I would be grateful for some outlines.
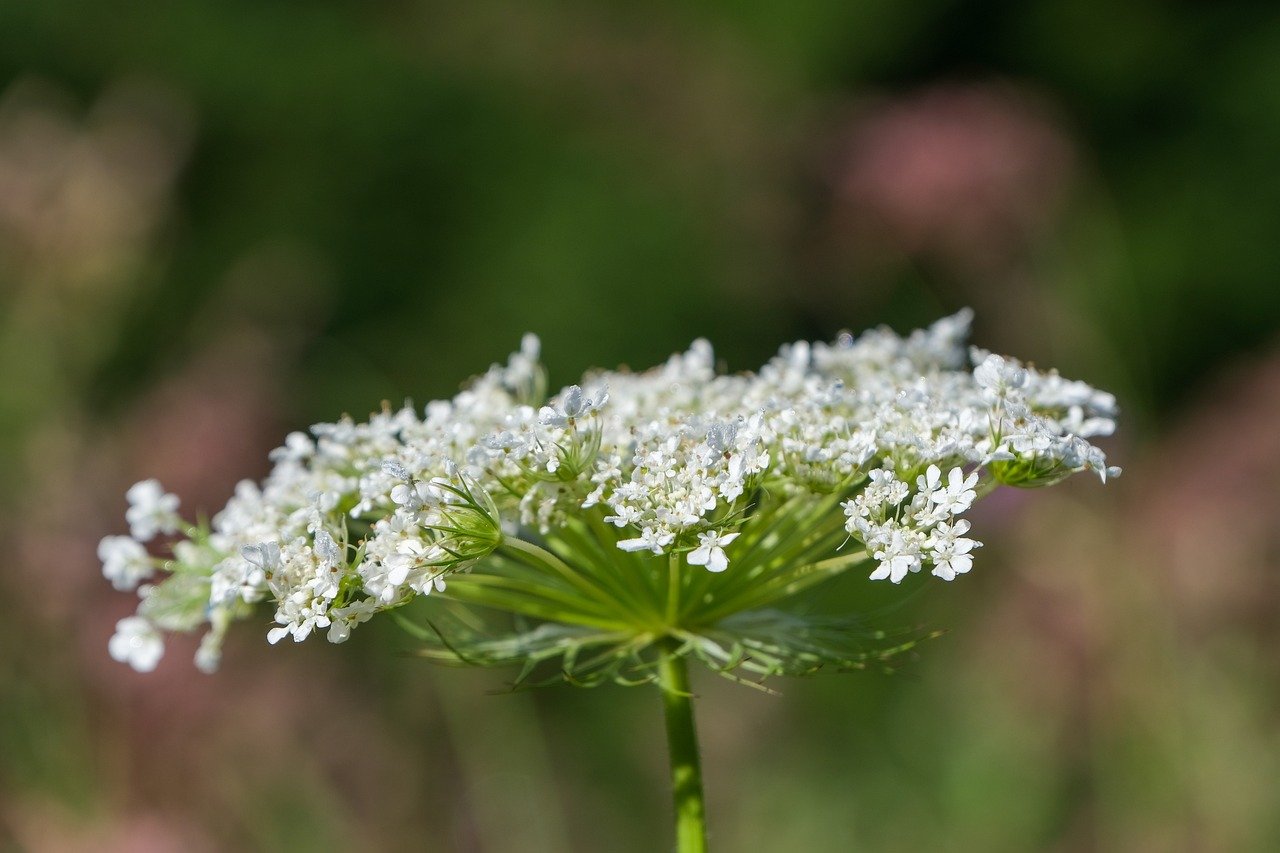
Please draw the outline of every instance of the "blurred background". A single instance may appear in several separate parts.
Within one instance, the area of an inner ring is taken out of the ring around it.
[[[721,851],[1257,851],[1280,846],[1280,294],[1280,14],[1272,3],[887,0],[680,4],[170,0],[162,4],[7,0],[0,5],[0,529],[5,545],[0,653],[0,849],[42,851],[399,850],[466,851],[665,850],[671,828],[658,697],[648,689],[502,691],[508,674],[434,669],[408,656],[408,636],[376,620],[340,649],[318,642],[269,648],[253,625],[234,632],[220,675],[200,676],[177,641],[156,673],[142,677],[106,657],[106,639],[134,602],[100,578],[98,538],[123,531],[124,489],[152,475],[182,495],[184,511],[217,511],[239,477],[260,477],[285,432],[391,401],[445,397],[536,330],[556,385],[592,366],[646,366],[706,335],[729,370],[757,367],[783,342],[890,323],[903,332],[969,304],[977,310],[976,340],[1117,392],[1126,413],[1109,451],[1126,475],[1106,488],[1086,477],[1045,493],[997,493],[974,519],[986,542],[978,571],[954,584],[925,584],[882,616],[887,625],[949,628],[901,670],[778,683],[776,698],[704,675],[697,679],[713,841]],[[828,594],[856,605],[864,586],[853,581]]]

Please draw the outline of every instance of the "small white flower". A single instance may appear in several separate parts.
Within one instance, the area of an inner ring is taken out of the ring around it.
[[[602,408],[608,402],[608,392],[603,388],[593,397],[586,395],[580,386],[573,385],[565,389],[558,404],[553,406],[544,406],[539,412],[539,422],[546,426],[565,427]]]
[[[222,656],[222,648],[226,633],[232,620],[231,612],[224,607],[213,607],[210,611],[210,618],[211,628],[202,638],[194,658],[195,665],[202,673],[211,674],[216,672],[220,665]]]
[[[662,554],[666,546],[673,542],[674,536],[669,533],[662,533],[650,527],[644,527],[641,537],[618,541],[617,546],[621,551],[632,552],[643,550],[648,550],[656,555]]]
[[[517,394],[525,397],[532,396],[540,383],[541,369],[539,362],[541,346],[539,338],[531,333],[527,333],[522,337],[520,351],[511,354],[505,370],[499,369],[498,375],[505,386]]]
[[[287,461],[292,462],[299,462],[307,459],[315,453],[315,443],[309,436],[302,432],[296,431],[287,435],[285,445],[272,451],[269,456],[272,461],[279,462]]]
[[[220,666],[222,653],[222,638],[213,632],[208,632],[202,637],[194,658],[194,663],[198,670],[206,674],[214,674]]]
[[[727,567],[729,562],[723,547],[732,542],[739,536],[738,532],[719,534],[714,530],[699,534],[700,547],[689,553],[687,560],[690,565],[705,566],[711,572],[723,572]]]
[[[321,530],[316,534],[315,543],[315,553],[319,557],[324,568],[331,569],[343,562],[343,550],[327,531]]]
[[[865,491],[868,497],[868,501],[889,506],[895,506],[903,501],[909,493],[909,486],[897,478],[896,474],[890,469],[877,469],[868,473],[870,483]]]
[[[927,544],[932,551],[934,567],[932,574],[948,581],[953,580],[956,575],[969,572],[973,564],[973,558],[970,552],[975,548],[980,547],[982,543],[962,537],[971,528],[968,520],[961,520],[952,525],[942,522],[932,531]]]
[[[103,574],[117,590],[125,591],[134,589],[142,581],[150,577],[154,571],[153,563],[145,547],[135,540],[126,536],[108,536],[103,538],[99,544],[97,554],[103,565]]]
[[[409,511],[416,511],[439,503],[438,490],[429,482],[416,481],[397,485],[391,490],[391,498],[393,502]]]
[[[128,490],[126,497],[130,505],[126,513],[126,520],[130,526],[133,537],[140,542],[147,542],[160,533],[170,534],[177,531],[180,520],[177,515],[179,500],[176,495],[165,493],[160,483],[153,478],[136,483]]]
[[[434,548],[421,540],[406,538],[397,543],[393,554],[389,555],[384,562],[387,568],[387,583],[394,588],[405,584],[411,571],[430,562]],[[396,590],[384,593],[384,599],[389,602],[394,599]]]
[[[952,516],[960,514],[968,510],[977,496],[975,488],[979,478],[976,470],[966,478],[962,469],[956,466],[950,470],[946,486],[932,491],[930,499],[943,512]],[[931,474],[938,471],[935,465],[929,468]]]
[[[332,621],[327,634],[327,640],[332,643],[342,643],[348,639],[353,626],[364,622],[377,612],[377,605],[373,600],[365,599],[331,611]],[[443,590],[443,581],[438,585]]]
[[[890,535],[887,543],[881,548],[875,551],[873,556],[881,565],[868,577],[872,580],[888,579],[895,584],[900,583],[909,572],[918,572],[921,568],[920,537],[918,533],[895,529]]]
[[[160,634],[148,620],[139,616],[132,616],[121,620],[117,623],[115,632],[108,644],[109,655],[115,660],[129,665],[138,672],[152,672],[164,653],[164,643]]]
[[[281,552],[279,544],[274,541],[270,541],[242,547],[241,553],[245,560],[257,568],[263,574],[269,574],[279,568],[281,563]]]
[[[917,485],[918,493],[927,501],[932,504],[934,496],[940,488],[941,478],[941,469],[936,465],[932,464],[928,466],[925,474],[921,475],[917,478]]]
[[[618,506],[616,514],[605,517],[605,521],[613,524],[619,528],[638,523],[642,517],[642,513],[637,507],[623,504]]]
[[[407,481],[413,478],[410,472],[400,461],[392,459],[387,459],[382,461],[381,468],[389,475],[397,479]]]
[[[726,422],[718,422],[709,427],[707,431],[706,440],[709,450],[718,455],[732,453],[736,445],[738,425],[734,420]]]
[[[974,369],[974,379],[978,386],[983,389],[989,399],[993,401],[1002,400],[1026,385],[1028,377],[1027,371],[1016,363],[995,354],[988,354]]]

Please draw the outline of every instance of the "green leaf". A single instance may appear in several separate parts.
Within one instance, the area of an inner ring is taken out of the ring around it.
[[[441,595],[460,602],[506,611],[534,618],[613,630],[628,630],[628,624],[602,613],[597,603],[570,592],[563,591],[547,585],[476,572],[471,574],[450,576],[446,589]]]
[[[548,622],[530,629],[510,631],[495,635],[490,631],[450,621],[447,613],[422,626],[404,618],[401,624],[425,644],[416,654],[432,661],[448,665],[492,667],[520,666],[512,686],[539,686],[556,683],[591,687],[608,681],[635,684],[648,682],[653,664],[642,655],[655,640],[654,636],[626,631],[610,631]],[[548,669],[551,673],[547,678],[533,679],[538,672]]]
[[[870,629],[857,617],[797,614],[776,610],[759,610],[737,614],[724,620],[712,628],[681,635],[690,653],[718,673],[740,679],[736,672],[746,672],[761,676],[802,676],[824,671],[843,672],[870,669],[890,671],[922,641],[940,636],[941,632],[914,630],[887,631]]]

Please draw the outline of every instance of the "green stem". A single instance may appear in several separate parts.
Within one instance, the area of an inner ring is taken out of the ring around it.
[[[680,577],[680,557],[672,552],[668,557],[668,585],[666,618],[669,627],[676,627],[679,614]]]
[[[676,853],[707,853],[704,800],[699,753],[686,660],[676,653],[680,642],[673,639],[664,642],[659,669],[671,766],[675,809]]]

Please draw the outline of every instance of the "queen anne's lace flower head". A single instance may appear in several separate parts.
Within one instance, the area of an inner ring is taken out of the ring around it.
[[[128,490],[130,537],[108,536],[98,548],[104,573],[119,589],[133,589],[162,565],[171,574],[159,584],[141,587],[139,615],[120,622],[110,654],[142,670],[153,668],[164,650],[159,631],[208,628],[196,660],[205,671],[216,667],[226,626],[266,600],[275,610],[267,640],[302,640],[319,631],[339,643],[371,616],[424,595],[481,595],[528,616],[555,612],[546,603],[588,600],[607,608],[607,618],[579,614],[579,623],[696,624],[791,594],[811,577],[866,562],[869,578],[897,583],[922,570],[948,581],[971,570],[978,543],[965,516],[975,501],[999,484],[1028,487],[1051,484],[1076,471],[1091,471],[1104,480],[1119,473],[1088,439],[1112,433],[1117,413],[1112,395],[966,345],[971,312],[964,311],[904,338],[882,328],[828,343],[790,343],[755,374],[719,375],[705,340],[648,372],[595,372],[547,399],[537,337],[526,336],[519,351],[448,400],[378,412],[361,424],[347,418],[291,434],[271,456],[274,468],[263,483],[244,482],[208,526],[189,526],[178,517],[178,500],[149,479]],[[169,562],[150,556],[142,542],[181,532]],[[684,595],[687,606],[648,607]],[[669,581],[651,577],[656,565],[670,571]],[[454,591],[450,580],[476,570]]]

